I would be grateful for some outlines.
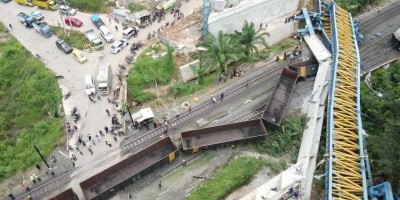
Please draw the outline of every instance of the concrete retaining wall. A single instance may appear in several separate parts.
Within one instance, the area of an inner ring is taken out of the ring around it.
[[[284,31],[278,33],[270,38],[267,37],[269,45],[273,45],[275,41],[280,41],[292,33],[286,35],[286,31],[291,31],[295,28],[290,26],[289,28],[290,24],[283,24],[286,17],[294,14],[298,8],[299,0],[255,0],[251,1],[243,1],[237,6],[230,8],[225,9],[223,12],[217,13],[211,13],[208,21],[209,25],[209,32],[215,35],[221,30],[225,33],[234,33],[235,30],[240,32],[246,19],[249,22],[253,22],[258,29],[261,22],[264,28],[267,23],[269,28],[271,22],[275,20],[283,17],[283,22],[278,24],[284,27],[280,28],[276,27],[272,30],[277,31]],[[293,22],[291,25],[293,26]]]

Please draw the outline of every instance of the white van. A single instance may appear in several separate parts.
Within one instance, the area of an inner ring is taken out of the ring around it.
[[[96,85],[95,85],[93,77],[90,75],[86,75],[85,78],[85,91],[87,95],[91,95],[92,93],[96,93]]]
[[[123,38],[128,39],[129,39],[133,36],[136,36],[138,31],[135,27],[131,28],[133,27],[128,27],[128,28],[124,30],[122,34],[123,36]]]
[[[100,33],[106,41],[106,42],[111,43],[114,41],[113,35],[112,34],[106,26],[102,26],[98,29],[100,29]]]

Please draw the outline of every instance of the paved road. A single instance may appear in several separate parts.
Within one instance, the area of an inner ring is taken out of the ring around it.
[[[97,71],[97,67],[100,62],[110,62],[114,74],[116,73],[118,64],[126,64],[124,58],[128,53],[129,47],[126,48],[116,55],[109,53],[111,44],[105,43],[104,50],[85,54],[88,58],[88,62],[82,65],[72,58],[72,55],[66,55],[55,46],[55,42],[58,38],[54,36],[50,38],[45,38],[33,29],[28,29],[19,22],[16,16],[19,12],[23,12],[27,13],[38,8],[34,8],[19,5],[13,2],[0,6],[0,20],[6,27],[9,23],[13,25],[11,32],[33,55],[38,54],[44,59],[46,66],[56,74],[66,77],[60,81],[60,85],[67,88],[71,91],[72,95],[64,104],[66,114],[70,114],[70,110],[73,106],[77,107],[82,117],[77,124],[80,133],[86,139],[88,133],[94,138],[100,128],[101,130],[105,126],[110,126],[111,122],[110,118],[106,116],[105,109],[109,109],[113,113],[117,113],[114,105],[108,103],[105,95],[101,100],[94,103],[90,102],[84,90],[84,76],[89,74],[96,78]],[[85,156],[77,155],[78,160],[75,165],[82,168],[75,171],[74,177],[80,180],[95,173],[91,167],[94,163],[99,166],[103,166],[119,160],[108,156],[111,151],[117,151],[118,143],[112,142],[113,148],[105,147],[104,138],[93,147],[94,154],[92,157],[86,149],[82,150]],[[131,38],[129,42],[138,41],[148,42],[146,38],[148,33],[158,29],[164,23],[173,21],[173,15],[167,14],[166,19],[160,23],[155,23],[145,29],[141,29],[137,38]],[[83,32],[92,29],[97,30],[90,21],[90,14],[78,12],[75,17],[79,18],[85,24],[80,28],[73,28],[73,30],[78,30]],[[106,15],[101,15],[102,19],[113,33],[116,40],[122,37],[122,27],[113,21],[109,22]],[[51,25],[57,25],[61,22],[59,13],[54,11],[41,10],[45,17],[45,21]],[[197,0],[192,0],[191,2],[183,4],[181,11],[187,16],[200,6],[201,1]],[[114,29],[115,24],[119,26],[119,33]],[[115,75],[112,82],[117,83],[117,79]],[[66,121],[72,122],[72,120],[68,115]],[[78,136],[75,132],[74,137]],[[103,60],[99,59],[103,56]]]

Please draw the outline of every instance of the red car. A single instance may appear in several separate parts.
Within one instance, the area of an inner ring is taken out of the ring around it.
[[[81,27],[83,24],[83,22],[76,18],[72,17],[66,17],[65,20],[66,25],[72,25],[74,27]]]

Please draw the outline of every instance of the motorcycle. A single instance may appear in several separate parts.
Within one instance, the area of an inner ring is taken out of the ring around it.
[[[80,114],[79,113],[75,113],[73,116],[74,123],[75,122],[77,122],[80,118]]]
[[[64,96],[64,100],[66,100],[69,96],[70,98],[71,93],[69,90]]]
[[[71,111],[71,116],[75,115],[77,113],[77,109],[78,108],[74,107],[73,108]]]

